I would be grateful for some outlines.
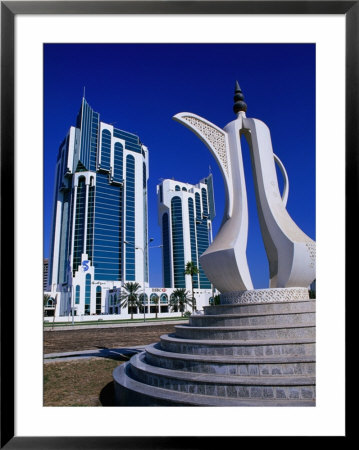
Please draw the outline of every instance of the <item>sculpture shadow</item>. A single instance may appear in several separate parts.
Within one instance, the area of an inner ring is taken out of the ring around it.
[[[110,381],[101,391],[99,397],[100,402],[102,406],[107,407],[116,406],[115,403],[115,396],[114,385],[113,381]]]
[[[142,351],[143,351],[143,349],[131,348],[119,348],[113,349],[105,347],[96,347],[101,350],[100,351],[93,354],[93,356],[109,359],[120,361],[128,361],[133,355]]]

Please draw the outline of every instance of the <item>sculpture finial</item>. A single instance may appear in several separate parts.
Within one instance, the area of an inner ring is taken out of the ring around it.
[[[238,81],[236,81],[235,89],[234,102],[235,102],[233,108],[234,113],[237,114],[241,111],[246,112],[247,108],[247,104],[244,101],[244,96],[240,87],[238,83]]]

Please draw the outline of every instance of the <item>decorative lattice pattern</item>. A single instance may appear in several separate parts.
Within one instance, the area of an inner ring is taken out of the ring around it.
[[[273,288],[269,289],[262,289],[243,291],[238,291],[221,294],[220,299],[221,304],[237,304],[260,303],[287,302],[305,300],[309,299],[309,293],[307,288]]]
[[[221,164],[227,175],[229,175],[229,156],[227,153],[225,138],[225,133],[221,131],[207,123],[199,119],[189,116],[184,116],[183,119],[189,123],[210,143],[216,154],[221,163]]]
[[[306,243],[306,246],[308,250],[309,254],[311,260],[310,267],[314,267],[315,266],[316,256],[316,244],[314,243]]]

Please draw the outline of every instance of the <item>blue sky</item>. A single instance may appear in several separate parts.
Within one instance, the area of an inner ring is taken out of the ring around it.
[[[100,113],[101,120],[124,130],[137,134],[149,150],[149,179],[148,188],[149,218],[149,237],[154,238],[150,251],[150,286],[157,287],[162,285],[162,261],[160,245],[161,239],[157,213],[156,186],[162,178],[171,178],[195,184],[209,173],[210,166],[214,179],[214,191],[217,215],[213,223],[214,237],[220,226],[224,209],[224,185],[219,169],[207,148],[193,133],[172,119],[173,115],[185,111],[195,113],[222,127],[236,118],[232,110],[235,81],[239,82],[248,105],[247,116],[257,118],[265,122],[271,130],[273,149],[285,166],[289,177],[289,195],[287,209],[293,219],[306,234],[315,240],[315,45],[309,44],[45,44],[44,50],[44,257],[48,257],[55,167],[58,148],[70,126],[74,125],[85,86],[86,98],[93,109]],[[249,230],[247,255],[255,289],[268,287],[268,266],[258,222],[248,146],[243,149],[249,208]]]

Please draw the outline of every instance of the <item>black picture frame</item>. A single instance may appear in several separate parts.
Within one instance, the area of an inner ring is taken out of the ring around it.
[[[1,209],[0,213],[1,239],[1,280],[7,283],[1,283],[1,437],[0,447],[8,449],[64,449],[167,448],[199,448],[226,444],[227,437],[85,437],[14,437],[15,410],[14,405],[14,321],[14,291],[9,293],[9,286],[14,285],[15,278],[14,269],[14,82],[14,21],[17,14],[324,14],[336,14],[345,15],[346,25],[346,179],[346,198],[345,202],[346,214],[346,300],[354,293],[352,278],[349,269],[355,260],[352,255],[358,255],[358,221],[351,212],[358,203],[358,170],[359,136],[357,129],[359,122],[359,1],[280,1],[243,1],[239,0],[227,1],[141,1],[1,1],[1,183],[0,187]],[[329,94],[333,97],[333,110],[335,107],[335,85]],[[345,437],[349,437],[348,425]],[[346,326],[346,338],[348,333]]]

